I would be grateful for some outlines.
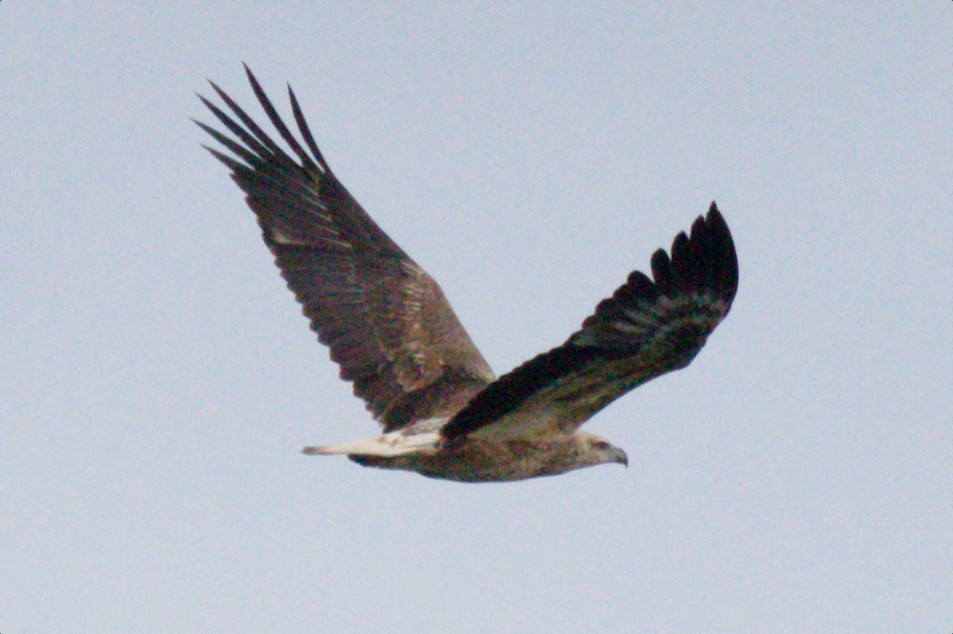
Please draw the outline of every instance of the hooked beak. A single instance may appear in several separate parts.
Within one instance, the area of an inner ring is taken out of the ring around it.
[[[623,449],[616,447],[613,448],[612,457],[613,461],[624,465],[627,469],[628,465],[628,458],[626,453]]]

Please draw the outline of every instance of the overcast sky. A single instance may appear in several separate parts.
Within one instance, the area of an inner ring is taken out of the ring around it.
[[[950,2],[798,3],[483,3],[203,3],[35,2],[0,2],[0,372],[0,633],[129,632],[950,632],[953,626],[953,15]],[[264,123],[240,66],[246,60],[287,117],[285,82],[292,83],[325,155],[341,179],[390,235],[439,281],[466,327],[498,374],[565,340],[595,306],[716,199],[736,239],[742,282],[732,311],[694,363],[619,400],[586,425],[629,451],[630,467],[606,466],[521,483],[469,485],[361,468],[344,459],[304,457],[301,446],[353,440],[375,432],[375,424],[338,375],[276,271],[238,188],[199,144],[209,142],[189,118],[212,121],[194,95],[212,78]]]

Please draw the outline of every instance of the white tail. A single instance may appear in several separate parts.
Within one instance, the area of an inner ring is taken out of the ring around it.
[[[439,441],[439,433],[435,432],[412,434],[406,434],[400,431],[396,431],[381,435],[362,439],[351,443],[331,446],[323,446],[305,447],[301,452],[307,455],[363,455],[385,457],[390,457],[420,452],[425,453],[429,450],[435,450]]]

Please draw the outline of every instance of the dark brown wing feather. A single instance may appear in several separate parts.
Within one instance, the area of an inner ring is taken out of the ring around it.
[[[662,374],[687,366],[702,347],[710,334],[729,312],[738,285],[738,263],[730,231],[713,202],[706,218],[696,218],[689,238],[683,231],[674,240],[670,256],[660,248],[651,259],[654,281],[636,270],[611,298],[602,301],[582,326],[565,344],[538,356],[492,383],[449,421],[441,433],[448,439],[457,439],[474,433],[519,436],[536,433],[560,434],[570,432],[619,396]]]
[[[233,134],[233,139],[197,121],[198,125],[231,152],[231,156],[208,147],[209,151],[232,170],[232,177],[242,190],[262,229],[264,240],[321,341],[330,347],[332,360],[340,364],[340,378],[353,382],[354,392],[388,431],[405,426],[416,419],[451,414],[496,377],[459,322],[437,283],[382,231],[334,175],[317,147],[290,86],[289,94],[297,126],[311,155],[295,139],[246,65],[246,73],[262,108],[299,161],[282,150],[230,97],[212,82],[212,87],[237,119],[200,97],[219,121]]]

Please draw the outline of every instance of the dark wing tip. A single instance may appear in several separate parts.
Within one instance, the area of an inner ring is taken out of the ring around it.
[[[712,282],[720,291],[730,306],[736,292],[739,280],[739,268],[735,246],[730,230],[723,216],[713,201],[706,217],[707,238],[705,242],[705,258],[711,267]]]
[[[331,170],[324,158],[316,142],[293,90],[290,84],[287,85],[288,93],[291,104],[294,117],[299,130],[318,163],[328,176],[332,174]]]
[[[706,293],[726,303],[726,315],[736,292],[738,283],[738,263],[732,236],[722,215],[713,201],[707,214],[696,218],[688,235],[684,231],[677,234],[673,241],[670,254],[660,247],[651,258],[651,279],[640,271],[632,272],[624,285],[617,289],[611,297],[600,302],[595,311],[583,324],[583,328],[594,326],[597,322],[618,317],[623,306],[635,306],[641,301],[653,303],[662,295],[670,298],[693,293]]]
[[[660,248],[653,255],[651,259],[651,269],[653,278],[657,287],[664,292],[670,286],[671,272],[671,261],[668,254],[665,250]],[[684,234],[679,234],[679,237],[684,237]]]
[[[737,256],[731,234],[726,221],[713,201],[707,214],[695,219],[688,234],[681,232],[673,240],[670,257],[661,249],[654,254],[652,260],[652,270],[654,281],[662,294],[672,296],[677,294],[708,291],[730,304],[736,292],[738,281],[738,267]]]

